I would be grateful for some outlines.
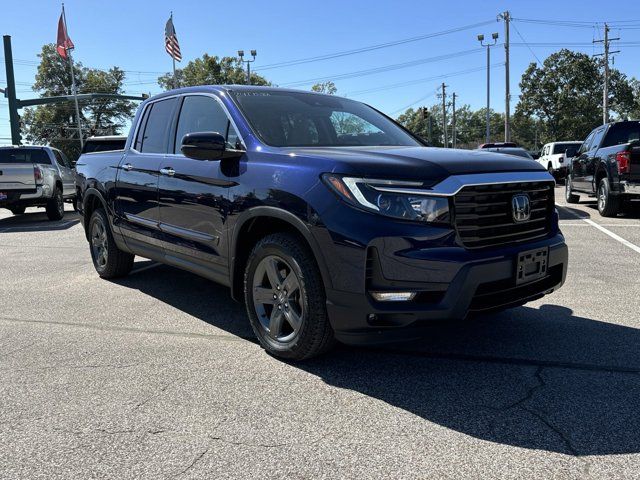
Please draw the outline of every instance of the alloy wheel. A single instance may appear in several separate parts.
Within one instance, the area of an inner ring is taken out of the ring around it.
[[[93,224],[91,232],[91,245],[94,261],[97,267],[102,268],[106,266],[108,258],[108,245],[106,229],[102,220],[98,219]]]
[[[605,209],[606,205],[607,198],[606,191],[603,184],[599,187],[598,198],[598,207],[601,212]]]
[[[261,327],[269,338],[280,343],[290,343],[296,338],[304,322],[305,309],[304,296],[302,291],[300,279],[289,263],[281,257],[274,255],[268,255],[260,261],[254,273],[252,289],[253,305]]]

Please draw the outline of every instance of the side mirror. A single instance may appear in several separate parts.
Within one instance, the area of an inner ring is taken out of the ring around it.
[[[223,158],[226,146],[226,142],[224,136],[216,132],[194,132],[186,134],[182,139],[181,151],[186,157],[198,160],[219,160]]]

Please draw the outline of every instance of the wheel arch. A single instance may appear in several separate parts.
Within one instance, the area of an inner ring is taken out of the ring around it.
[[[98,208],[104,208],[106,213],[108,213],[106,201],[104,199],[101,193],[95,188],[88,188],[83,195],[82,209],[83,215],[83,224],[87,238],[88,239],[89,232],[88,231],[89,221],[94,211]]]
[[[320,271],[325,286],[331,287],[330,277],[325,260],[317,241],[310,230],[307,224],[294,214],[281,208],[268,206],[259,206],[246,211],[238,219],[233,229],[230,246],[230,273],[231,293],[233,298],[238,301],[242,300],[244,270],[252,248],[258,240],[269,234],[281,232],[292,233],[302,240],[313,254]]]
[[[598,193],[598,190],[600,183],[603,178],[608,178],[609,174],[607,170],[604,165],[601,163],[597,166],[596,171],[596,173],[594,177],[594,192]]]

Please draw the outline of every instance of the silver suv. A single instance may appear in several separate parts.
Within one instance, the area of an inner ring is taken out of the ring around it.
[[[75,177],[72,164],[66,156],[61,151],[51,147],[31,146],[11,146],[9,147],[0,147],[0,208],[6,208],[16,215],[24,213],[25,209],[33,206],[46,208],[47,215],[50,220],[59,220],[64,217],[64,201],[73,202],[75,207],[76,192]]]

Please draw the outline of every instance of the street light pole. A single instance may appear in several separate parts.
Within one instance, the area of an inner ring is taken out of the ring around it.
[[[481,34],[477,36],[478,40],[482,46],[486,48],[487,54],[487,93],[486,116],[486,137],[485,142],[488,143],[490,142],[490,48],[496,44],[499,36],[497,32],[492,34],[493,43],[484,43],[484,35]]]
[[[241,62],[246,63],[247,68],[246,79],[246,84],[249,85],[251,84],[251,77],[250,64],[255,61],[257,53],[257,51],[255,50],[251,50],[250,53],[253,59],[249,60],[245,60],[244,57],[244,51],[242,50],[238,50],[238,55],[241,61]]]

